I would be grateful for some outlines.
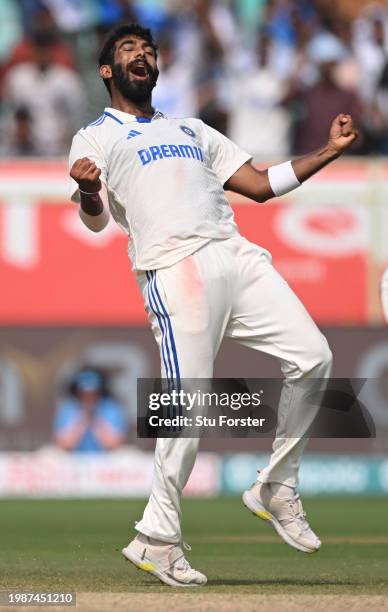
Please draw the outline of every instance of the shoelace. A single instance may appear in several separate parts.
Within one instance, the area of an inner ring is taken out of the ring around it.
[[[188,571],[192,570],[192,569],[189,563],[185,557],[183,556],[175,562],[175,567],[177,570],[184,571]]]
[[[192,570],[190,563],[187,560],[184,555],[183,553],[181,557],[175,562],[175,568],[179,570],[186,571]],[[185,542],[183,540],[180,544],[181,548],[187,550],[187,551],[191,551],[191,546]]]
[[[293,499],[288,500],[288,506],[291,512],[294,516],[299,522],[303,532],[310,530],[310,528],[306,519],[306,514],[303,508],[302,503],[298,494],[297,493]]]

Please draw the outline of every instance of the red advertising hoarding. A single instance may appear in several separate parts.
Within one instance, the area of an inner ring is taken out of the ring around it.
[[[101,234],[94,234],[84,227],[78,217],[77,206],[68,202],[67,193],[68,186],[66,165],[62,163],[31,162],[11,163],[0,164],[0,275],[2,288],[0,304],[0,324],[126,324],[133,325],[145,323],[145,314],[140,294],[126,254],[126,237],[113,221]],[[371,203],[370,172],[366,162],[340,164],[326,170],[288,197],[259,205],[234,197],[233,202],[237,221],[242,235],[271,251],[275,265],[290,284],[316,320],[321,324],[360,325],[370,322],[368,290],[371,264],[387,256],[376,242],[376,214],[384,216],[386,210]]]

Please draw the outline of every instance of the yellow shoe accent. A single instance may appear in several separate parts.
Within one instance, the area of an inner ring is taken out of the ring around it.
[[[155,568],[154,564],[153,564],[149,562],[141,562],[142,563],[139,563],[138,567],[143,570],[149,572],[155,571],[156,568]]]
[[[265,511],[259,511],[255,514],[260,518],[264,520],[271,520],[272,517],[271,514]]]

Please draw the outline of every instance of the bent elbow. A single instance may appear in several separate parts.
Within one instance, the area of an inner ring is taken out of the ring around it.
[[[105,208],[100,215],[93,216],[86,213],[81,209],[79,211],[79,215],[83,224],[94,233],[98,233],[102,231],[108,224],[109,220],[109,214]]]

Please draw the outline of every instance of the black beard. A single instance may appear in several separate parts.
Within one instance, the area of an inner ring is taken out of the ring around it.
[[[148,66],[149,74],[149,78],[145,81],[131,81],[128,75],[124,71],[122,65],[117,63],[112,66],[112,79],[116,87],[122,96],[128,100],[137,104],[143,104],[150,99],[152,91],[156,84],[159,73],[157,68],[153,69]]]

